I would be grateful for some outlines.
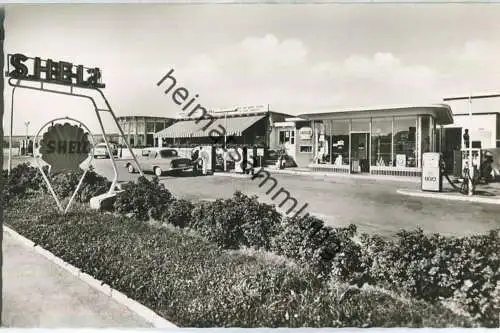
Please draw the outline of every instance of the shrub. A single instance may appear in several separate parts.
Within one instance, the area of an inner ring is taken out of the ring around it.
[[[4,177],[4,187],[2,195],[4,204],[5,204],[14,198],[24,198],[44,188],[45,184],[40,172],[37,168],[32,167],[27,163],[22,163],[11,169],[11,173],[9,176],[7,170],[2,170],[2,177]]]
[[[118,194],[115,201],[114,206],[117,212],[124,214],[128,214],[131,217],[138,220],[145,221],[150,219],[159,220],[161,219],[168,206],[173,199],[172,194],[166,189],[164,185],[159,183],[158,177],[153,177],[153,181],[149,181],[145,176],[140,176],[137,182],[130,182],[122,186],[123,192]]]
[[[71,196],[74,192],[84,172],[79,170],[80,171],[68,172],[64,172],[56,173],[50,176],[50,180],[54,191],[58,198],[66,198]]]
[[[188,227],[192,225],[192,215],[194,208],[194,204],[187,200],[181,199],[172,199],[172,200],[162,215],[162,221],[166,222],[178,227],[183,228]]]
[[[243,246],[256,248],[271,249],[271,239],[279,232],[278,228],[281,218],[281,214],[271,205],[259,203],[256,196],[249,197],[239,192],[235,192],[234,196],[230,199],[217,201],[200,205],[193,210],[193,223],[192,227],[209,240],[226,249],[236,249]]]
[[[181,326],[194,327],[304,327],[388,327],[392,326],[419,327],[472,326],[469,321],[439,306],[408,300],[400,300],[379,291],[366,291],[335,283],[325,284],[307,269],[295,269],[276,264],[272,265],[250,256],[227,253],[198,237],[190,236],[180,231],[156,227],[127,218],[93,211],[75,211],[64,216],[48,211],[38,212],[33,216],[25,214],[35,207],[39,208],[41,200],[20,202],[6,211],[6,222],[19,232],[66,261],[148,307]]]
[[[477,319],[484,325],[494,327],[498,325],[498,314],[500,310],[498,299],[500,275],[500,239],[497,231],[493,231],[488,234],[459,238],[449,238],[438,235],[425,235],[421,229],[411,231],[403,231],[397,234],[395,240],[384,240],[379,237],[364,235],[362,239],[363,244],[361,257],[362,267],[372,282],[427,301],[436,302],[447,299],[452,301],[464,311]]]
[[[346,228],[339,228],[335,229],[324,225],[323,220],[307,215],[306,216],[289,218],[284,219],[281,227],[281,231],[274,239],[274,248],[277,253],[284,255],[312,268],[318,272],[324,277],[328,277],[333,273],[335,276],[347,279],[359,269],[359,265],[358,261],[360,252],[359,246],[351,238],[356,234],[356,228],[353,224]]]
[[[4,189],[4,198],[5,202],[13,198],[24,198],[27,196],[42,192],[48,193],[48,188],[38,168],[30,166],[27,162],[18,165],[11,170],[11,175],[7,176],[7,170],[3,170],[2,176],[5,178]],[[71,196],[74,192],[83,174],[83,170],[67,172],[60,172],[52,175],[48,173],[48,166],[44,166],[43,169],[51,182],[54,191],[59,198],[63,199]],[[91,197],[104,193],[109,189],[111,182],[96,173],[92,169],[87,172],[79,192],[76,197],[76,200],[82,202],[88,202]]]
[[[85,176],[81,187],[77,196],[77,200],[81,202],[89,202],[91,198],[104,193],[108,192],[110,188],[112,183],[107,178],[102,176],[98,174],[92,170],[89,170]]]
[[[74,199],[79,202],[89,202],[92,197],[105,193],[109,190],[111,183],[107,178],[100,175],[95,172],[92,167],[86,173],[79,190]],[[63,199],[72,196],[76,189],[84,173],[84,170],[80,169],[75,171],[65,171],[49,175],[50,180],[54,191],[59,198]],[[45,192],[49,192],[48,191],[45,185],[44,188]]]

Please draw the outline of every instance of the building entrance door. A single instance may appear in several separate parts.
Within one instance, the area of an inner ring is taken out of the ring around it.
[[[351,132],[350,137],[350,151],[351,159],[350,157],[351,172],[356,173],[360,172],[365,173],[370,173],[370,159],[369,152],[370,154],[369,139],[369,132]]]

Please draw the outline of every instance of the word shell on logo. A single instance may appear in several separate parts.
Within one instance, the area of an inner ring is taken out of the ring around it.
[[[87,159],[91,150],[91,145],[88,137],[88,133],[85,133],[83,129],[77,126],[66,123],[62,125],[58,124],[51,126],[43,136],[43,138],[40,142],[40,153],[44,161],[49,164],[54,172],[78,170],[81,163]]]

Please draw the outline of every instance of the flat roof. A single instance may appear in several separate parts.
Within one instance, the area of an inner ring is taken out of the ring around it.
[[[425,114],[433,115],[436,119],[437,124],[442,125],[453,124],[453,116],[450,105],[444,104],[425,104],[423,105],[401,105],[365,107],[357,108],[335,109],[324,109],[319,111],[300,114],[299,117],[308,120],[333,119],[365,117],[369,116],[373,117],[382,116],[420,115]]]

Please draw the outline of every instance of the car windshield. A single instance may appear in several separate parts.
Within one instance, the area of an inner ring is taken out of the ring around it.
[[[178,156],[178,152],[175,150],[163,150],[159,152],[160,156],[163,158],[177,157]]]

